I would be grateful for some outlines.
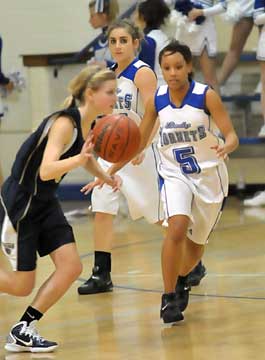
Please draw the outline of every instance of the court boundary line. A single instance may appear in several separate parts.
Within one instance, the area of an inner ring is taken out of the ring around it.
[[[260,300],[264,301],[265,297],[244,296],[230,295],[209,294],[198,294],[190,293],[191,296],[198,297],[203,297],[218,298],[222,298],[226,299],[226,298],[230,299],[249,300]],[[162,290],[148,289],[143,288],[133,287],[122,285],[113,285],[113,288],[127,290],[152,293],[156,293],[163,294]],[[88,279],[78,278],[78,282],[79,281],[83,283]],[[94,295],[99,295],[97,294],[91,294]]]

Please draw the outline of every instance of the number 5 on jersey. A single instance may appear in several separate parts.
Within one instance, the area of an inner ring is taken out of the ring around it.
[[[173,151],[174,156],[176,160],[180,165],[180,167],[183,173],[186,174],[200,173],[202,171],[201,170],[195,156],[193,156],[194,152],[194,148],[192,146],[188,147],[175,149]]]

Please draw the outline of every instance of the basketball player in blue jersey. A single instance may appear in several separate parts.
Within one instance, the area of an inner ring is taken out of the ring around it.
[[[94,188],[92,195],[92,210],[95,214],[94,227],[95,258],[92,276],[78,288],[79,294],[91,294],[113,290],[113,285],[111,279],[111,252],[113,240],[113,218],[118,213],[121,196],[123,195],[127,202],[131,218],[135,220],[142,217],[151,223],[157,223],[163,219],[159,193],[156,159],[152,143],[144,152],[140,154],[129,164],[118,173],[122,180],[122,185],[120,191],[114,192],[110,186],[105,185],[101,188]],[[140,125],[145,105],[149,99],[154,96],[157,86],[156,76],[149,66],[136,57],[142,37],[141,31],[129,20],[118,20],[109,27],[108,34],[109,46],[111,54],[116,63],[113,70],[117,77],[117,100],[115,113],[125,113]],[[111,164],[99,158],[100,165],[106,170],[110,169]]]
[[[92,66],[84,69],[70,84],[71,96],[66,100],[65,109],[52,114],[45,118],[38,128],[23,144],[18,152],[9,177],[4,183],[1,190],[0,215],[0,237],[3,251],[12,265],[13,271],[8,271],[0,265],[0,292],[18,296],[26,296],[30,294],[35,285],[37,253],[41,256],[50,255],[56,269],[41,286],[31,304],[26,310],[18,323],[13,326],[8,337],[5,349],[12,352],[50,352],[57,349],[58,343],[46,340],[39,335],[35,327],[36,323],[50,307],[58,301],[81,273],[82,267],[77,251],[71,226],[67,223],[60,206],[55,193],[60,181],[68,171],[82,166],[94,175],[107,181],[110,186],[118,187],[118,180],[113,179],[103,171],[91,153],[93,149],[89,133],[92,122],[102,112],[111,113],[116,101],[116,83],[115,74],[108,69],[103,70],[98,66]],[[75,107],[75,100],[79,102],[79,107]]]
[[[188,304],[188,292],[186,288],[186,276],[196,263],[201,259],[205,245],[212,230],[218,222],[228,190],[228,178],[225,159],[229,153],[235,150],[238,145],[238,140],[227,112],[224,107],[218,94],[207,86],[192,80],[192,57],[190,49],[176,41],[172,41],[160,53],[159,59],[166,85],[159,87],[154,97],[148,101],[143,119],[140,125],[142,139],[140,150],[144,148],[148,142],[153,128],[159,115],[160,128],[158,145],[159,157],[158,169],[160,176],[160,189],[164,207],[165,216],[168,222],[168,228],[162,251],[162,268],[164,284],[164,294],[162,295],[161,314],[164,323],[172,323],[184,320],[183,312]],[[125,164],[114,164],[108,173],[113,174]],[[218,136],[217,128],[221,130],[224,140]]]
[[[135,20],[137,24],[143,31],[145,35],[143,40],[141,43],[141,50],[139,54],[139,59],[147,63],[153,69],[157,76],[158,87],[164,83],[164,81],[158,59],[159,54],[162,49],[167,45],[168,41],[168,36],[162,31],[161,27],[167,20],[170,14],[170,10],[163,0],[147,0],[139,3],[135,15]]]

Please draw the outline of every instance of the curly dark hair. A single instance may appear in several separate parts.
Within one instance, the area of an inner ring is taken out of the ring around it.
[[[167,55],[166,54],[168,55],[172,55],[176,53],[180,53],[183,57],[186,63],[188,64],[192,63],[192,54],[190,49],[187,45],[183,44],[176,40],[171,40],[169,44],[167,45],[160,51],[159,56],[159,63],[161,66],[162,58]],[[189,73],[189,81],[191,81],[193,77],[193,72]]]

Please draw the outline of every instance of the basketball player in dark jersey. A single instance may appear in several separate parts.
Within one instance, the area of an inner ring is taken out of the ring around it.
[[[116,101],[116,85],[115,74],[111,71],[106,69],[102,70],[99,66],[89,66],[82,71],[70,83],[71,96],[66,100],[64,109],[52,114],[45,118],[37,129],[22,145],[18,152],[9,177],[4,183],[1,190],[0,215],[0,232],[3,251],[11,263],[13,271],[8,271],[0,267],[0,292],[18,296],[28,296],[34,287],[36,272],[37,251],[41,257],[49,254],[55,266],[55,270],[41,286],[33,301],[17,324],[12,327],[8,337],[5,349],[12,352],[50,352],[58,347],[56,342],[46,340],[38,334],[35,324],[51,306],[59,300],[81,273],[82,267],[77,251],[71,226],[67,223],[55,194],[60,181],[69,170],[82,166],[94,175],[106,181],[113,188],[119,182],[105,173],[91,154],[93,149],[92,138],[89,133],[93,121],[101,112],[111,113]],[[75,106],[75,100],[79,102],[79,107]]]

